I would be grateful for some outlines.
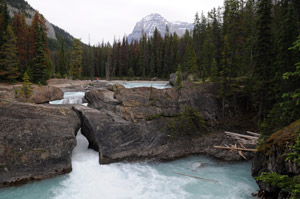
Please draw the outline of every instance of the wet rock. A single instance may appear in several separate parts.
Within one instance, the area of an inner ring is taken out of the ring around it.
[[[34,180],[39,180],[70,172],[72,170],[71,161],[72,151],[76,144],[75,134],[78,130],[80,126],[80,121],[76,113],[69,108],[59,107],[54,107],[39,105],[19,103],[1,103],[0,104],[0,187],[19,184]]]

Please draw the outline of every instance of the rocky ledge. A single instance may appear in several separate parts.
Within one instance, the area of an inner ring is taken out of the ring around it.
[[[6,103],[0,102],[0,187],[19,184],[34,180],[39,180],[69,172],[72,170],[71,161],[71,157],[73,149],[76,145],[75,134],[80,127],[80,121],[76,113],[69,108],[57,107],[52,107],[40,105],[17,103]]]
[[[300,167],[295,163],[291,161],[286,161],[287,154],[291,152],[291,146],[295,144],[298,136],[297,132],[300,130],[300,119],[290,125],[275,133],[266,141],[264,145],[260,146],[257,152],[253,161],[252,169],[252,173],[253,177],[260,176],[262,172],[275,172],[282,175],[287,175],[291,177],[300,175]],[[275,187],[270,184],[263,183],[262,181],[257,181],[260,188],[260,192],[259,195],[267,199],[271,199],[275,198],[282,199],[289,198],[287,193],[277,187]]]
[[[83,122],[81,132],[89,140],[89,147],[99,152],[99,160],[100,164],[107,164],[122,161],[153,160],[159,161],[170,160],[194,154],[199,154],[208,155],[223,160],[230,161],[241,160],[241,157],[236,153],[231,153],[228,151],[218,150],[213,148],[214,145],[222,145],[232,143],[235,141],[228,138],[222,133],[218,131],[209,132],[205,129],[197,131],[197,134],[190,136],[174,136],[168,127],[174,122],[174,118],[163,117],[149,121],[144,121],[136,122],[128,121],[113,112],[105,110],[100,110],[102,111],[81,106],[73,106],[74,110],[78,112]]]
[[[79,106],[74,106],[74,110],[80,115],[82,123],[82,133],[87,137],[90,147],[99,151],[100,160],[100,164],[104,164],[121,161],[131,161],[147,159],[164,160],[169,160],[193,154],[200,154],[209,155],[224,160],[229,161],[242,160],[241,156],[236,152],[231,152],[227,150],[214,149],[213,146],[218,145],[232,144],[236,142],[228,138],[223,134],[222,130],[215,128],[221,116],[221,106],[217,97],[219,88],[217,84],[201,84],[201,85],[185,82],[182,89],[158,89],[146,87],[127,89],[120,85],[111,86],[107,89],[104,88],[90,91],[85,96],[90,108]],[[251,153],[244,153],[247,157],[251,158]]]
[[[49,86],[34,86],[32,89],[32,93],[28,100],[27,101],[32,103],[39,104],[43,104],[48,103],[51,101],[63,99],[64,94],[62,90],[58,88]],[[20,89],[21,91],[21,86],[19,85],[15,87],[9,87],[5,90],[1,90],[1,87],[0,90],[0,102],[17,102],[15,101],[22,102],[26,102],[25,97],[21,94]]]

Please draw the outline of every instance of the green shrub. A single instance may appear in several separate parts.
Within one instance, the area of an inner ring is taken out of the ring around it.
[[[185,106],[185,111],[179,114],[178,115],[178,116],[171,119],[168,124],[168,131],[172,139],[173,138],[174,138],[186,136],[199,135],[197,134],[205,132],[207,131],[207,127],[206,123],[198,111],[189,106]]]

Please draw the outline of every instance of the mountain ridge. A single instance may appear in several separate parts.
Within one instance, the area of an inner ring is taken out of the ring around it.
[[[165,35],[166,31],[166,26],[168,26],[169,30],[170,33],[174,33],[175,31],[178,36],[183,36],[186,30],[190,30],[194,28],[192,23],[177,21],[173,22],[166,19],[159,14],[157,13],[153,13],[146,16],[136,23],[136,24],[132,32],[128,36],[128,41],[130,42],[134,40],[139,40],[141,37],[142,33],[145,33],[148,37],[153,35],[155,29],[156,27],[161,34],[161,35]]]
[[[31,22],[34,15],[36,11],[27,1],[23,0],[7,0],[9,14],[11,18],[13,17],[15,13],[20,14],[23,12],[25,13],[26,19],[26,23],[31,26]],[[55,40],[63,38],[69,45],[72,45],[72,41],[74,38],[74,37],[63,29],[55,25],[50,22],[45,18],[46,22],[46,25],[48,29],[47,31],[47,35],[49,39]]]

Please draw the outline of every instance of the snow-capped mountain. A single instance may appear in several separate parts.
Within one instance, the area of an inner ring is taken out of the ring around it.
[[[141,21],[137,22],[134,28],[132,33],[128,35],[128,41],[130,42],[133,40],[139,40],[141,37],[143,31],[147,36],[152,36],[153,33],[156,27],[158,29],[162,36],[164,36],[166,31],[166,26],[168,26],[170,34],[176,32],[178,36],[182,36],[185,32],[186,29],[190,30],[194,28],[192,23],[182,22],[176,21],[178,22],[170,22],[168,21],[159,14],[154,13],[156,14],[151,14],[143,18]]]

